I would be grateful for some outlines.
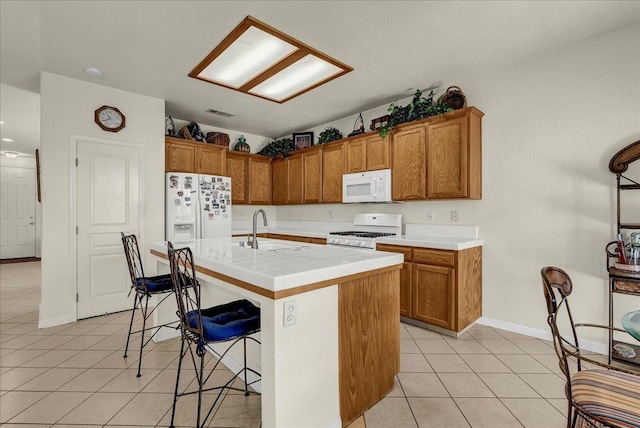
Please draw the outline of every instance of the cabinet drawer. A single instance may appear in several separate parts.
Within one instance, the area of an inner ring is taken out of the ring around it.
[[[445,266],[454,267],[455,263],[455,256],[453,251],[439,250],[428,249],[420,248],[413,248],[413,262],[418,263]]]
[[[382,251],[400,253],[404,254],[404,262],[412,262],[412,249],[408,247],[399,246],[386,244],[376,244],[376,251]]]

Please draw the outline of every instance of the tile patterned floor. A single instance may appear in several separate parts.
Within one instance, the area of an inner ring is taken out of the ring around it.
[[[108,428],[165,426],[169,424],[179,345],[177,339],[147,346],[143,358],[143,377],[136,378],[137,355],[131,351],[127,359],[122,358],[130,312],[104,316],[46,329],[38,329],[38,306],[40,299],[40,262],[5,264],[0,269],[0,425],[7,427],[54,427],[104,426]],[[458,340],[407,324],[401,324],[401,371],[397,376],[395,389],[348,428],[459,427],[518,427],[549,428],[566,426],[566,401],[563,394],[564,382],[559,370],[555,354],[549,342],[476,324]],[[210,427],[260,427],[260,397],[229,393],[217,408]],[[189,396],[177,410],[176,426],[193,426],[193,417],[187,402]]]

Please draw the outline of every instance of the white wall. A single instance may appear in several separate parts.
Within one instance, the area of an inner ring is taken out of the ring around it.
[[[483,252],[483,316],[548,331],[539,272],[544,265],[556,265],[568,271],[574,281],[575,291],[571,301],[576,319],[607,323],[607,278],[605,266],[605,244],[615,238],[615,177],[608,169],[608,162],[617,151],[640,138],[640,26],[635,25],[497,70],[476,71],[464,70],[444,85],[458,85],[465,91],[469,106],[475,106],[485,113],[483,120],[483,200],[476,201],[407,202],[403,204],[350,206],[342,205],[318,205],[277,207],[277,219],[320,220],[330,221],[329,211],[335,211],[335,221],[350,221],[357,212],[398,212],[403,214],[405,223],[426,223],[426,211],[434,210],[436,223],[450,223],[450,210],[459,210],[461,223],[478,225],[481,239],[485,241]],[[626,310],[640,307],[640,297],[618,296],[616,319]],[[336,126],[345,135],[352,131],[355,116],[311,129],[317,135],[329,125]],[[363,113],[367,130],[371,119],[386,114],[387,105]],[[628,209],[640,217],[640,195],[631,197]],[[628,174],[640,179],[640,164]],[[586,336],[597,341],[604,342],[603,335]],[[405,106],[410,98],[398,103]]]
[[[141,251],[147,255],[146,242],[163,240],[164,234],[164,101],[44,72],[41,76],[41,177],[43,227],[42,232],[42,289],[40,315],[40,326],[49,326],[76,320],[75,290],[75,273],[70,255],[73,251],[72,229],[76,227],[70,223],[70,177],[69,152],[70,136],[74,135],[140,144],[145,148],[141,166],[144,176],[144,202],[141,207],[144,236],[140,236]],[[105,132],[94,123],[94,110],[105,104],[118,107],[126,116],[126,127],[118,133]],[[155,271],[155,263],[145,262],[149,269]]]

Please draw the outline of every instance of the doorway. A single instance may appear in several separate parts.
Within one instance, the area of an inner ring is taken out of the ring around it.
[[[35,190],[35,170],[30,168],[16,167],[7,167],[3,166],[0,172],[0,259],[34,258],[36,254],[36,213]]]

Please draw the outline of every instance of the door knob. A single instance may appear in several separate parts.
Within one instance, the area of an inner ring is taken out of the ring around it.
[[[33,222],[28,223],[31,225],[32,225],[36,224]]]

